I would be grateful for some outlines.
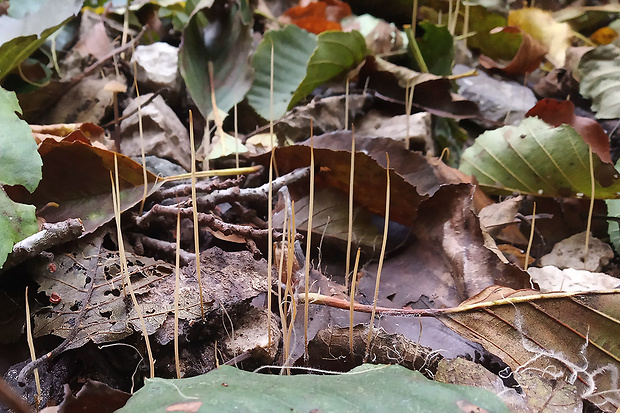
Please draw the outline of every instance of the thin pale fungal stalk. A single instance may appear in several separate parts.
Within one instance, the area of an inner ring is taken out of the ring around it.
[[[350,299],[350,312],[349,341],[350,353],[352,357],[354,353],[353,344],[353,331],[354,309],[355,301],[354,299],[355,295],[357,278],[357,274],[359,263],[361,248],[358,248],[356,255],[351,286]],[[308,297],[306,295],[306,301],[308,301]]]
[[[272,38],[270,38],[271,42],[270,68],[270,104],[269,127],[271,142],[271,148],[274,148],[275,143],[274,140],[273,105],[273,98],[274,76],[274,44]]]
[[[388,232],[390,205],[390,169],[389,156],[386,151],[387,166],[386,164],[386,198],[385,217],[382,244],[378,266],[376,280],[373,304],[366,346],[364,361],[368,358],[372,336],[374,321],[377,305],[378,295],[381,275],[385,254]]]
[[[239,166],[239,149],[238,128],[238,118],[237,103],[235,103],[234,108],[234,126],[235,148],[235,166],[238,170]],[[240,175],[237,175],[237,178],[240,178]]]
[[[306,250],[304,273],[305,287],[305,293],[307,297],[309,290],[309,281],[311,250],[311,241],[314,206],[314,182],[315,184],[314,157],[313,134],[311,131],[310,160],[310,177],[309,200],[309,208],[307,229]],[[306,362],[308,359],[308,331],[309,309],[309,304],[306,298],[304,305],[304,358]]]
[[[586,258],[589,251],[589,242],[591,227],[592,218],[595,198],[595,182],[593,160],[593,154],[591,146],[589,146],[589,164],[590,170],[591,192],[590,203],[589,207],[587,223],[585,245],[585,252],[586,256],[583,258]]]
[[[351,252],[352,236],[353,215],[354,205],[354,182],[355,160],[355,133],[353,125],[352,128],[352,138],[351,149],[350,170],[349,193],[348,216],[348,226],[347,245],[345,265],[345,288],[348,289]]]
[[[181,378],[181,373],[179,355],[179,336],[178,332],[179,314],[179,301],[180,279],[180,211],[177,216],[176,235],[176,249],[175,272],[175,281],[174,304],[174,348],[175,366],[177,378]],[[201,303],[202,305],[202,298]]]
[[[267,319],[268,339],[268,348],[271,348],[272,339],[271,320],[270,311],[271,313],[272,299],[271,293],[272,279],[273,251],[273,218],[272,220],[273,210],[272,202],[273,200],[273,166],[275,149],[272,146],[269,167],[268,207],[268,242],[267,246],[268,252],[267,279],[267,292],[268,290],[267,299],[267,303],[268,315]]]
[[[464,20],[462,36],[467,36],[469,28],[470,5],[470,4],[469,0],[468,2],[467,0],[465,3],[464,1]]]
[[[526,248],[526,253],[524,265],[524,271],[527,271],[531,249],[532,246],[535,229],[536,211],[536,203],[535,201],[533,205],[532,218],[530,232],[527,249]],[[530,277],[530,282],[532,285],[533,289],[533,285],[531,279],[531,275]]]
[[[407,82],[407,86],[405,90],[406,108],[406,149],[410,149],[411,142],[410,133],[410,120],[412,109],[412,105],[414,92],[415,88],[415,84],[412,84],[410,78]]]
[[[191,160],[191,197],[192,201],[193,223],[194,246],[195,252],[196,274],[199,287],[199,293],[201,317],[204,320],[205,315],[204,310],[204,306],[202,282],[200,256],[198,210],[196,198],[196,161],[194,135],[193,120],[193,114],[191,110],[189,112],[189,129]]]
[[[144,147],[144,140],[143,125],[141,109],[140,97],[139,88],[137,82],[137,62],[134,62],[134,85],[136,92],[136,97],[138,120],[139,134],[141,154],[143,177],[143,196],[140,205],[138,215],[142,215],[144,206],[148,193],[148,184],[146,163],[146,159]]]
[[[26,286],[25,293],[25,300],[26,322],[26,327],[27,341],[32,362],[36,361],[36,356],[33,339],[31,322],[30,315],[29,301],[28,296],[28,286]],[[39,374],[37,367],[34,370],[34,376],[37,393],[35,400],[35,404],[37,411],[42,399],[42,393]]]
[[[123,239],[120,217],[121,216],[120,207],[120,190],[117,157],[115,153],[114,160],[114,177],[111,171],[110,176],[112,187],[112,195],[117,232],[117,237],[119,252],[122,278],[125,282],[130,293],[134,307],[138,315],[140,321],[143,334],[148,355],[150,371],[150,377],[153,378],[155,373],[153,356],[147,329],[142,310],[137,301],[132,285],[129,274],[124,246]]]
[[[347,77],[345,85],[345,111],[344,126],[344,130],[348,130],[349,107],[349,85],[350,81],[349,77]]]

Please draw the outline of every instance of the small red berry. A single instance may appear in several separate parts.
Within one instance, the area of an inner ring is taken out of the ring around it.
[[[60,303],[61,299],[60,295],[55,292],[53,292],[50,297],[49,299],[50,303],[55,304],[56,304]]]
[[[55,263],[51,262],[53,263],[50,263],[48,267],[50,272],[52,272],[52,273],[56,271],[57,267],[56,267]]]

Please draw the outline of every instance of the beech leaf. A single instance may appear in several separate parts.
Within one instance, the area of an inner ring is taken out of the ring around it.
[[[590,196],[591,190],[589,149],[583,139],[571,126],[565,125],[555,128],[536,117],[525,118],[518,126],[506,126],[492,131],[488,131],[479,136],[471,147],[464,151],[461,161],[460,170],[466,174],[475,175],[480,185],[488,191],[500,193],[521,193],[552,197],[577,197]],[[595,197],[600,199],[611,198],[620,198],[620,185],[617,172],[612,164],[602,162],[598,155],[592,153],[595,182]]]

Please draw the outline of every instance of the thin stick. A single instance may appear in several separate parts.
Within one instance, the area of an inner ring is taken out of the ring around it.
[[[175,281],[174,304],[174,348],[175,366],[177,378],[181,379],[181,373],[179,355],[179,336],[178,332],[179,314],[179,301],[180,279],[180,211],[177,216],[176,235],[176,249],[175,272]],[[201,305],[202,303],[202,297],[201,299]]]
[[[371,315],[369,330],[366,346],[364,361],[366,361],[369,355],[370,346],[376,310],[380,280],[385,253],[388,233],[390,205],[390,189],[389,156],[386,152],[387,165],[386,166],[386,180],[387,184],[386,189],[386,199],[385,218],[382,245],[378,266],[376,280],[375,290],[373,302],[373,309]]]
[[[267,303],[268,315],[267,319],[268,337],[268,348],[271,348],[272,341],[271,318],[270,314],[272,306],[272,298],[271,294],[272,278],[273,252],[273,218],[272,220],[273,210],[272,204],[273,198],[273,165],[275,152],[275,148],[272,147],[269,168],[268,206],[268,242],[267,247],[268,253],[267,280],[268,286]],[[285,227],[283,232],[285,233]]]
[[[353,330],[354,310],[355,300],[354,300],[356,288],[357,276],[361,248],[358,248],[356,255],[356,258],[354,266],[353,277],[351,285],[350,300],[350,312],[349,341],[350,353],[352,357],[354,353],[353,344]],[[308,300],[308,297],[305,298]]]
[[[25,293],[25,299],[26,321],[26,328],[27,340],[31,358],[32,362],[36,361],[36,356],[33,339],[32,332],[28,294],[28,286],[26,286]],[[42,393],[39,374],[37,368],[35,368],[34,373],[35,383],[37,392],[37,396],[35,399],[35,407],[38,411],[40,404],[42,400]]]
[[[311,255],[311,241],[313,216],[314,202],[314,186],[315,182],[314,161],[313,133],[311,131],[310,160],[310,177],[309,200],[309,208],[307,230],[306,251],[304,272],[306,299],[309,291],[309,279]],[[309,304],[307,298],[304,305],[304,360],[308,362],[308,335],[309,313]]]
[[[353,217],[354,203],[354,181],[355,159],[355,141],[354,128],[352,125],[352,138],[351,151],[350,170],[349,193],[348,225],[347,248],[346,254],[345,275],[345,288],[349,289],[348,288],[349,280],[350,260],[351,256],[352,234]]]
[[[112,182],[112,194],[117,232],[117,238],[119,251],[121,272],[122,276],[126,283],[129,291],[135,308],[140,320],[148,355],[150,370],[150,377],[153,378],[155,374],[154,364],[154,360],[151,348],[145,321],[141,308],[138,303],[132,285],[129,274],[125,252],[120,217],[120,189],[118,173],[118,163],[116,153],[114,159],[114,164],[115,168],[114,175],[110,171],[110,178]]]
[[[201,270],[200,256],[198,210],[196,198],[196,162],[194,137],[193,118],[193,114],[191,110],[189,112],[189,129],[191,160],[191,192],[193,217],[194,247],[195,251],[196,273],[199,286],[199,294],[201,314],[201,318],[204,320],[205,315],[204,310]]]
[[[262,167],[258,165],[256,166],[248,167],[232,168],[216,170],[202,171],[196,171],[194,176],[198,177],[225,176],[253,173],[259,171]],[[191,173],[186,173],[162,178],[160,182],[164,183],[187,179],[191,179]]]
[[[595,182],[593,162],[593,157],[592,148],[589,146],[590,175],[591,185],[591,193],[589,210],[588,215],[586,233],[585,246],[585,250],[586,258],[589,250],[589,240],[591,228],[591,224],[595,199]]]
[[[533,241],[535,227],[536,211],[536,202],[534,202],[533,206],[532,217],[530,233],[529,237],[524,266],[524,271],[527,271],[529,260],[532,245]]]

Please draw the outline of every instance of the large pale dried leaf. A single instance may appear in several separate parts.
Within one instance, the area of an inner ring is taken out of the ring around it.
[[[569,41],[572,35],[572,30],[569,24],[555,21],[552,14],[546,11],[536,8],[523,8],[516,10],[511,10],[509,14],[508,21],[508,26],[517,26],[548,48],[547,58],[557,67],[563,67],[566,56],[566,51],[570,45]]]
[[[597,119],[611,119],[620,118],[620,48],[612,44],[613,45],[600,46],[584,54],[579,63],[578,69],[581,79],[579,90],[582,95],[588,98],[592,99],[592,110],[596,112]]]
[[[529,276],[514,265],[502,263],[496,255],[484,245],[484,240],[478,219],[472,211],[473,186],[465,184],[443,186],[420,205],[418,217],[413,227],[414,239],[384,261],[379,292],[378,306],[400,308],[409,306],[415,308],[436,308],[457,306],[463,299],[473,296],[487,286],[500,283],[520,288],[528,284]],[[447,357],[463,354],[474,354],[476,346],[447,329],[435,319],[425,318],[412,323],[404,322],[402,318],[383,317],[380,324],[389,333],[398,333],[427,347],[446,349],[442,354]],[[373,299],[377,268],[377,263],[371,263],[365,267],[365,275],[359,283],[360,301]]]
[[[570,126],[566,125],[554,128],[537,118],[533,117],[524,119],[519,126],[508,126],[484,133],[477,138],[473,146],[467,149],[462,156],[460,170],[468,174],[475,175],[482,187],[488,190],[505,193],[517,192],[543,196],[581,197],[590,195],[591,190],[589,150],[583,138]],[[620,185],[617,172],[612,164],[602,162],[597,154],[592,155],[595,180],[595,198],[620,198]]]
[[[578,295],[566,298],[545,298],[533,290],[516,291],[505,287],[491,286],[461,305],[465,305],[538,295],[541,299],[533,299],[529,302],[503,305],[440,317],[444,323],[464,336],[480,343],[493,353],[499,356],[514,370],[537,369],[561,373],[564,380],[575,383],[581,391],[581,395],[598,404],[605,410],[615,411],[620,405],[620,396],[617,391],[619,385],[617,372],[620,367],[620,337],[617,333],[620,329],[620,290],[607,294],[596,294]]]

